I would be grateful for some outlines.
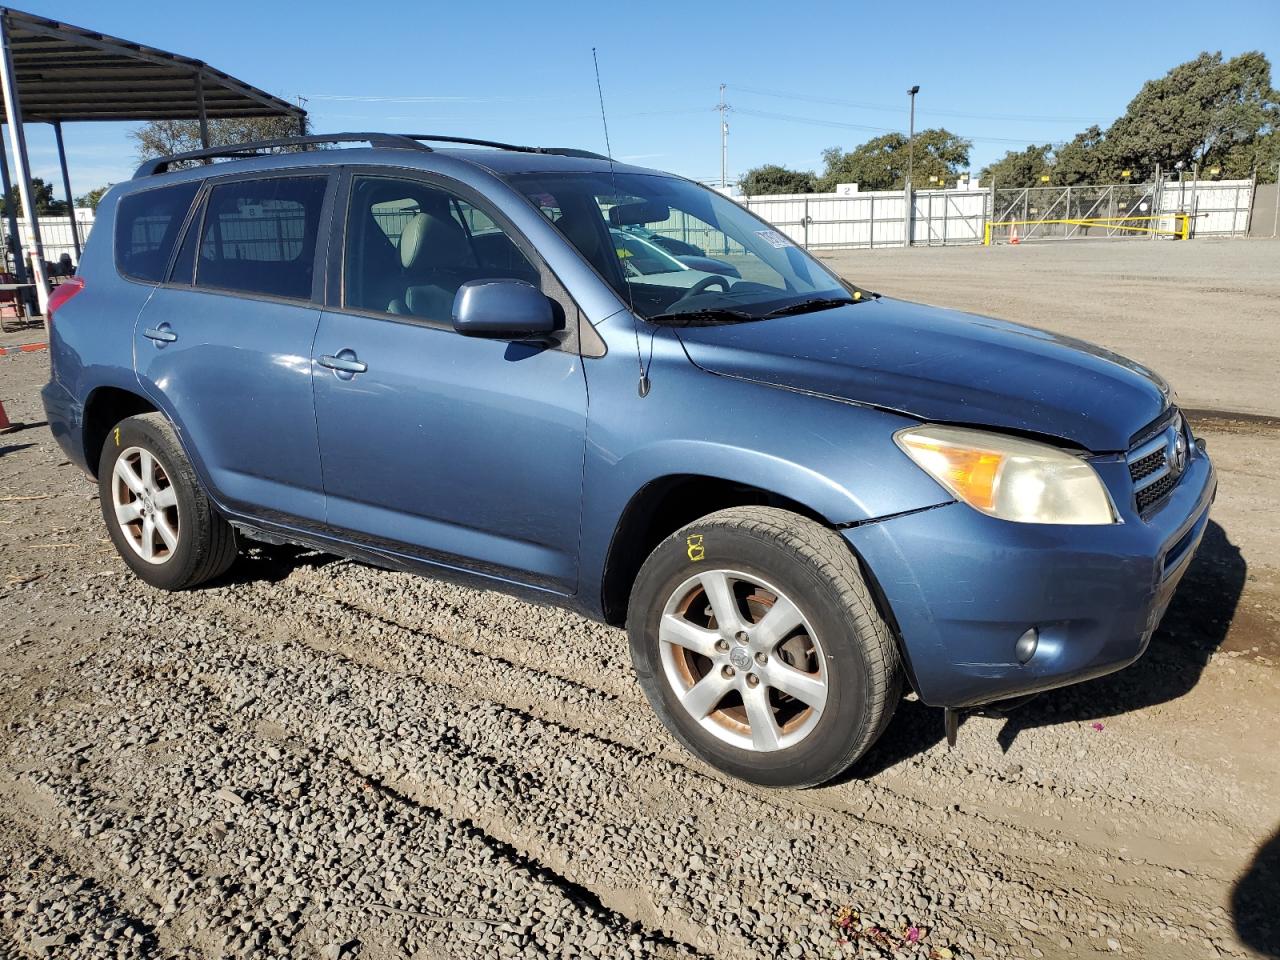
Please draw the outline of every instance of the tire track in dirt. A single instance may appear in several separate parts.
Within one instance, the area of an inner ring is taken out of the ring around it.
[[[557,799],[554,801],[557,806],[565,800],[571,798],[572,794],[572,790],[566,790],[562,784],[555,792]],[[1023,886],[1027,892],[1033,891],[1039,885],[1039,878],[1033,873],[1028,878]],[[373,668],[377,672],[378,677],[375,685],[383,686],[389,682],[387,678],[381,674],[384,672]],[[569,748],[574,749],[580,754],[583,752],[583,744],[571,744]],[[302,723],[305,726],[316,723],[315,718],[309,718]],[[510,798],[504,798],[503,802],[494,805],[500,807],[507,803],[512,802]],[[318,666],[313,669],[317,672],[324,672],[333,673],[332,665],[327,671],[321,671]],[[1066,896],[1071,895],[1066,891],[1061,891],[1059,895]],[[558,754],[562,752],[559,748],[551,751]],[[529,821],[527,817],[522,816],[520,819],[525,822]],[[873,865],[867,864],[868,870],[874,870]],[[836,829],[842,826],[847,828],[847,824],[839,824]],[[348,726],[351,724],[345,723],[340,726]],[[353,660],[350,665],[355,666],[355,662]],[[403,695],[399,700],[403,704]],[[670,771],[673,776],[677,771]],[[840,857],[847,861],[848,857]],[[429,764],[423,765],[429,768]],[[516,758],[517,763],[520,758]],[[1060,849],[1056,852],[1061,853]]]
[[[468,823],[380,786],[335,755],[317,752],[300,740],[274,746],[253,731],[246,709],[223,700],[205,675],[176,673],[172,664],[145,662],[125,662],[118,685],[139,691],[132,716],[147,718],[139,736],[130,732],[138,723],[117,730],[109,763],[90,779],[56,769],[35,772],[32,780],[50,793],[79,835],[112,838],[118,825],[110,811],[123,811],[127,831],[140,820],[153,833],[119,860],[122,871],[140,859],[150,867],[142,882],[145,888],[165,891],[170,909],[189,896],[220,904],[217,914],[183,918],[194,923],[193,936],[208,928],[218,935],[204,944],[206,951],[265,947],[268,935],[255,906],[258,891],[281,879],[281,870],[248,851],[270,849],[270,837],[242,835],[262,831],[262,822],[278,805],[281,792],[296,792],[307,782],[319,793],[311,813],[341,839],[351,831],[339,824],[340,812],[381,810],[383,824],[405,819],[393,841],[430,830],[444,834],[450,861],[431,871],[437,877],[469,874],[477,890],[500,879],[507,895],[533,887],[536,901],[556,892],[562,913],[571,904],[588,944],[605,938],[624,948],[634,939],[647,955],[681,954],[681,945],[644,932],[627,918],[599,905],[590,893]],[[209,819],[209,831],[225,840],[232,824],[239,835],[232,851],[214,839],[212,851],[191,843],[182,849],[199,853],[172,861],[156,854],[156,837],[181,826],[177,817],[155,803],[155,787],[164,786],[163,798],[186,799],[180,783],[164,782],[174,763],[149,765],[153,747],[163,752],[181,744],[182,760],[215,759],[202,774],[242,785],[233,794],[209,781],[190,797],[195,806],[213,796],[235,819]],[[526,908],[492,920],[502,933],[525,939],[543,936],[542,945],[553,951],[566,939],[553,930],[509,929],[508,917],[528,914],[539,902],[526,902]],[[217,878],[227,865],[216,858],[218,848],[245,872],[248,883],[230,889],[218,887]],[[396,850],[368,851],[375,872],[403,861]],[[294,935],[312,922],[333,927],[332,919],[307,920],[311,908],[295,908]],[[418,910],[396,906],[391,925],[413,927]],[[111,743],[116,718],[92,723],[94,738]],[[319,903],[322,910],[355,909],[357,904],[327,902],[345,889],[341,882]],[[218,653],[206,667],[246,666],[246,658]],[[256,769],[244,758],[264,754],[276,770]],[[187,718],[197,714],[206,718],[195,736],[185,733]],[[380,936],[406,943],[402,932]],[[234,757],[225,744],[228,738],[238,745]],[[352,837],[357,848],[367,847],[359,834]],[[177,870],[193,883],[173,881]],[[83,735],[83,726],[74,726],[65,733]],[[237,917],[245,917],[227,933],[222,932]],[[463,913],[472,907],[465,899],[457,905]],[[177,675],[185,680],[177,690],[171,683]],[[329,857],[341,856],[341,848],[331,847]],[[457,849],[469,848],[460,861]]]

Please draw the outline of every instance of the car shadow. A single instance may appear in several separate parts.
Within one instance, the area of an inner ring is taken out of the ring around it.
[[[1280,960],[1280,912],[1276,909],[1280,901],[1280,828],[1258,849],[1249,867],[1237,881],[1232,891],[1230,907],[1237,935],[1245,946],[1271,960]]]
[[[0,446],[0,457],[6,456],[31,447],[36,445],[33,443],[24,443],[20,444],[15,444]]]
[[[1021,731],[1040,727],[1100,720],[1180,698],[1194,688],[1213,653],[1222,645],[1234,620],[1247,575],[1247,565],[1238,547],[1231,543],[1222,527],[1211,520],[1196,554],[1145,654],[1131,666],[1099,679],[1047,692],[1008,714],[997,738],[1001,749],[1007,753]],[[864,780],[932,747],[944,739],[942,712],[912,700],[904,700],[882,738],[850,774]]]
[[[224,587],[231,585],[260,582],[277,583],[284,580],[297,569],[322,567],[340,559],[336,555],[327,554],[305,547],[288,544],[277,545],[260,542],[242,542],[242,551],[228,571],[221,576],[207,582],[196,589]]]

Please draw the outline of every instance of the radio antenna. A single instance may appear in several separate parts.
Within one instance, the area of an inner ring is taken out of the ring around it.
[[[592,46],[592,53],[598,97],[606,146],[606,152],[609,159],[611,180],[616,197],[618,193],[614,163],[608,129],[607,120],[598,60],[597,49]],[[651,385],[645,367],[641,351],[638,320],[635,312],[632,292],[628,283],[627,291],[630,310],[632,317],[639,373],[638,393],[641,398],[648,396]]]
[[[594,69],[603,128],[606,145],[606,151],[611,163],[611,177],[612,175],[612,162],[613,158],[611,148],[600,75],[597,52],[596,48],[592,47],[592,52]]]

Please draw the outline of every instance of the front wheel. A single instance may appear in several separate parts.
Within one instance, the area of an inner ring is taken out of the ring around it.
[[[234,531],[209,502],[169,423],[161,414],[153,413],[126,418],[112,429],[100,454],[98,480],[102,512],[111,539],[125,563],[144,581],[163,590],[187,589],[226,572],[238,554]]]
[[[806,518],[775,508],[745,507],[716,512],[677,531],[654,550],[639,572],[629,603],[628,629],[633,662],[646,696],[669,730],[696,756],[735,777],[768,786],[809,787],[836,777],[863,755],[887,725],[901,692],[901,667],[889,628],[877,611],[854,556],[838,534]]]

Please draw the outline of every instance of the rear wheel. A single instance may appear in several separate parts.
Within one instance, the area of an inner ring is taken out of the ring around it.
[[[657,713],[675,736],[698,757],[734,776],[769,786],[812,786],[840,774],[868,749],[887,724],[901,692],[901,667],[888,627],[878,613],[852,553],[837,533],[801,516],[774,508],[748,507],[716,512],[678,531],[655,549],[638,574],[630,602],[628,625],[633,660],[643,689]]]
[[[226,572],[236,557],[236,540],[231,526],[215,511],[202,490],[171,426],[161,414],[153,413],[124,419],[111,430],[100,456],[98,476],[101,509],[111,538],[123,560],[143,580],[160,589],[179,590],[192,587]]]

